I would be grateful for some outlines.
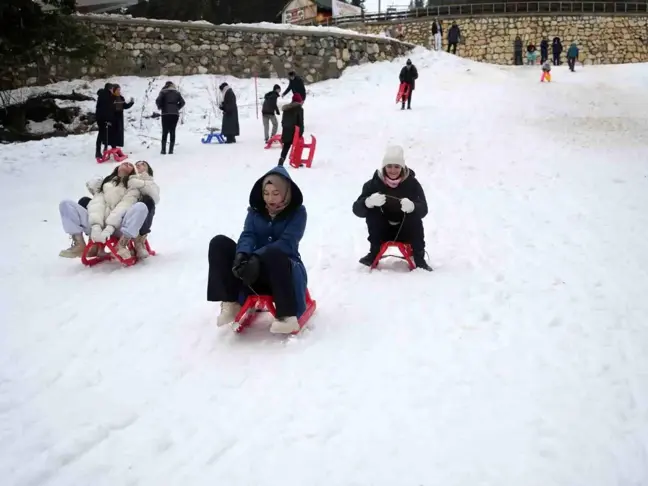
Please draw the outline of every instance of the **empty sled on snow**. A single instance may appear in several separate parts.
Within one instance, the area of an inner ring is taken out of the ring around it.
[[[108,149],[103,152],[102,157],[96,159],[97,163],[101,163],[109,161],[111,157],[117,162],[121,162],[127,159],[128,155],[124,154],[120,147]]]
[[[200,140],[204,144],[210,144],[214,138],[215,138],[220,145],[226,143],[225,138],[218,128],[212,127],[207,127],[208,133]]]

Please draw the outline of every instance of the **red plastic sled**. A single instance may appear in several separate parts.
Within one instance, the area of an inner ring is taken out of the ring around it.
[[[305,143],[304,138],[300,136],[300,129],[296,126],[290,157],[290,165],[295,168],[303,166],[310,168],[312,164],[316,148],[317,141],[315,136],[311,135],[311,143]],[[303,151],[305,148],[309,149],[309,153],[306,159],[303,158]]]
[[[396,99],[396,103],[398,103],[406,100],[409,94],[409,85],[406,83],[402,82],[399,87],[399,88]]]
[[[109,161],[112,156],[116,162],[121,162],[125,160],[128,156],[124,154],[120,147],[112,148],[104,151],[102,158],[97,158],[97,163],[101,163]]]
[[[246,327],[251,325],[255,318],[257,311],[265,311],[270,312],[272,316],[276,316],[276,310],[272,296],[264,295],[254,295],[247,297],[246,301],[237,315],[232,326],[236,333],[242,333]],[[298,334],[316,310],[316,301],[311,298],[308,288],[306,291],[306,310],[298,320],[300,326],[299,330],[290,334]]]
[[[273,136],[267,141],[267,142],[264,148],[266,149],[270,149],[274,143],[278,142],[282,147],[283,145],[282,138],[282,134],[277,134]]]
[[[93,266],[99,263],[110,260],[114,258],[116,259],[125,266],[133,266],[138,260],[136,256],[126,259],[124,259],[118,255],[116,248],[119,239],[113,236],[104,243],[97,243],[90,239],[83,252],[81,259],[82,263],[87,266]],[[100,248],[107,248],[108,250],[104,256],[87,257],[90,250],[93,246],[97,246]],[[155,256],[156,253],[150,247],[148,240],[145,240],[145,246],[150,256]],[[134,242],[131,240],[129,247],[132,253],[134,251]]]
[[[371,270],[377,267],[379,263],[382,258],[390,257],[401,258],[406,261],[409,267],[410,271],[415,269],[416,267],[413,260],[413,252],[410,244],[392,241],[382,243],[381,248],[372,265],[370,269]],[[385,253],[390,247],[394,247],[398,249],[402,256],[392,255],[385,255]]]

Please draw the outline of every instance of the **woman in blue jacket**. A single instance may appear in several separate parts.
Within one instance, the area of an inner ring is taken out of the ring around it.
[[[300,330],[298,320],[306,309],[307,272],[299,254],[299,243],[304,234],[307,220],[307,215],[301,191],[283,167],[277,166],[255,182],[250,194],[248,211],[243,230],[237,243],[225,235],[219,235],[211,240],[209,250],[209,269],[207,295],[207,301],[221,302],[221,312],[217,321],[218,326],[232,323],[249,294],[272,295],[276,309],[276,317],[269,330],[274,333],[288,334]]]

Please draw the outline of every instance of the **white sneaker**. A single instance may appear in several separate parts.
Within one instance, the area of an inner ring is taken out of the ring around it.
[[[217,326],[220,327],[232,323],[241,309],[241,305],[237,302],[221,302],[221,312],[217,319]]]
[[[280,319],[275,319],[272,323],[270,329],[270,333],[281,334],[290,334],[296,332],[300,330],[300,326],[297,318],[293,316],[289,317],[285,317]]]

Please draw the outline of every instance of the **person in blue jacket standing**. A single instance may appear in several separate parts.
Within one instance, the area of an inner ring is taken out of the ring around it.
[[[579,52],[576,42],[572,42],[572,43],[568,49],[567,53],[567,57],[569,69],[573,72],[575,72],[575,64],[578,58]]]
[[[287,334],[300,330],[298,319],[306,310],[307,273],[299,252],[299,244],[304,234],[307,220],[307,215],[301,191],[283,166],[277,166],[256,181],[250,193],[248,210],[243,230],[237,242],[224,235],[215,236],[210,243],[208,256],[209,266],[207,300],[213,302],[221,302],[221,312],[217,321],[218,327],[233,323],[245,300],[251,294],[272,295],[276,309],[276,317],[269,330],[274,333]]]

